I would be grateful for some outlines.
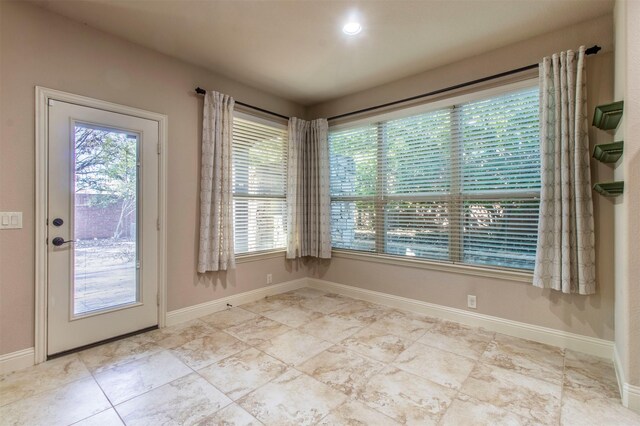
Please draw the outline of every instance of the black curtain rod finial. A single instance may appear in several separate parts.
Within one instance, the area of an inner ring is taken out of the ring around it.
[[[602,49],[600,46],[596,45],[593,46],[585,50],[585,54],[588,55],[596,54]]]
[[[206,94],[206,90],[199,87],[196,87],[195,92],[198,94],[206,95],[204,94]]]

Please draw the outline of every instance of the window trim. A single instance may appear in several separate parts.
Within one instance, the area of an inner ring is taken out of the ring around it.
[[[365,252],[357,250],[341,249],[332,248],[332,257],[353,260],[375,262],[375,263],[429,270],[469,275],[476,277],[491,278],[532,284],[533,280],[533,271],[506,268],[492,267],[477,265],[462,264],[444,261],[440,261],[422,258],[416,258],[371,252]]]
[[[285,257],[286,249],[280,248],[276,248],[269,250],[265,250],[257,252],[248,252],[239,254],[235,254],[236,264],[245,263],[264,260],[274,258],[281,258]]]
[[[343,258],[431,270],[435,270],[522,282],[532,284],[534,270],[462,263],[461,245],[455,245],[459,248],[449,253],[449,261],[389,254],[385,252],[386,239],[384,235],[384,223],[377,221],[375,226],[376,236],[374,243],[375,251],[365,251],[354,249],[332,247],[332,256]],[[536,76],[462,94],[449,96],[435,100],[396,109],[339,123],[329,127],[329,131],[342,131],[370,125],[376,126],[379,136],[382,132],[383,122],[409,117],[486,98],[539,85],[539,80]],[[438,200],[455,197],[463,203],[465,196],[460,192],[443,195],[437,194],[412,196],[408,194],[391,196],[381,195],[379,177],[376,187],[376,193],[369,196],[332,196],[330,201],[367,201],[373,203],[376,214],[390,201],[396,198],[420,200]],[[535,194],[540,197],[540,191],[515,191],[496,192],[495,196],[514,196],[520,200]],[[493,191],[484,191],[480,194],[474,194],[474,198],[493,199]],[[449,238],[464,238],[461,232],[449,232]],[[379,147],[385,143],[376,142],[378,161],[382,154]],[[379,160],[377,165],[377,177],[384,166]],[[462,220],[456,228],[461,228]]]

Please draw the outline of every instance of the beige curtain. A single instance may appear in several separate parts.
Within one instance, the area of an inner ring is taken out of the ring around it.
[[[594,228],[588,132],[585,57],[585,48],[581,47],[578,52],[569,51],[544,58],[540,66],[540,106],[542,181],[536,262],[533,283],[537,287],[550,288],[565,293],[592,294],[596,289]]]
[[[232,152],[234,99],[227,95],[209,90],[205,96],[203,116],[201,170],[199,256],[197,269],[199,273],[231,269],[235,267],[233,207],[232,190]]]
[[[287,201],[288,237],[286,257],[292,259],[298,257],[309,256],[323,258],[331,258],[330,200],[329,185],[329,167],[328,124],[326,119],[320,119],[309,122],[294,117],[289,120],[288,169]]]
[[[301,160],[303,147],[308,127],[307,121],[293,117],[289,119],[288,130],[288,146],[287,179],[287,248],[286,257],[292,259],[302,255],[301,252],[304,218],[303,179],[301,178],[304,173],[301,169],[302,164]]]

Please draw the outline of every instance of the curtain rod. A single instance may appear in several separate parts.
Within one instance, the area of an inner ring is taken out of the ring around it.
[[[258,107],[244,103],[239,101],[235,101],[236,104],[249,108],[265,113],[282,118],[288,121],[290,117]],[[204,95],[206,94],[206,90],[199,87],[196,87],[195,91],[197,94]]]
[[[333,120],[359,114],[415,100],[422,98],[431,96],[462,88],[484,82],[533,69],[537,68],[539,64],[530,65],[474,80],[458,84],[426,93],[386,103],[358,110],[329,117],[327,120]],[[585,50],[585,54],[588,55],[596,54],[602,49],[599,45],[595,45]]]

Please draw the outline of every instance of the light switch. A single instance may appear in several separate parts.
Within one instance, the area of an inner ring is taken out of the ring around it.
[[[22,229],[22,212],[0,212],[0,229],[4,230],[5,229]]]

